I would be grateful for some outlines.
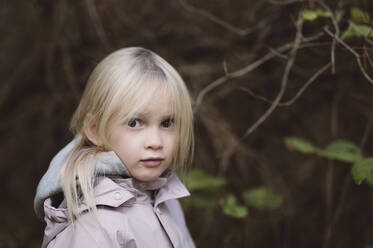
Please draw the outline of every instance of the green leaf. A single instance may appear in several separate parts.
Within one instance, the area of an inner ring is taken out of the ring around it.
[[[373,157],[369,157],[360,161],[353,165],[352,169],[351,170],[352,176],[354,180],[357,184],[361,184],[363,181],[367,181],[372,187],[373,185]]]
[[[287,137],[289,138],[285,138],[285,142],[286,146],[290,149],[293,149],[303,153],[309,154],[316,153],[318,149],[315,147],[308,141],[304,139],[296,137]]]
[[[351,8],[350,11],[350,20],[354,22],[355,23],[369,23],[370,21],[370,17],[368,13],[358,8]]]
[[[355,24],[357,25],[352,24],[342,33],[341,38],[343,39],[347,39],[365,37],[373,37],[373,29],[371,26],[364,24]]]
[[[195,169],[186,174],[186,184],[189,190],[192,191],[200,190],[203,191],[217,191],[223,187],[226,183],[225,179],[224,178],[216,177],[209,175],[203,171],[198,169]]]
[[[316,17],[318,17],[316,12],[311,10],[304,10],[303,13],[303,19],[307,21],[312,21],[316,19],[318,18]]]
[[[348,141],[342,140],[337,140],[332,142],[323,150],[318,151],[318,155],[332,159],[338,160],[344,162],[356,162],[362,159],[362,154],[360,148],[353,143]]]
[[[190,206],[198,208],[208,208],[208,209],[216,207],[217,205],[216,199],[202,194],[195,193],[186,199],[188,199],[188,202],[187,202]]]
[[[223,208],[223,213],[229,216],[236,218],[243,218],[247,216],[248,212],[247,207],[240,205],[237,204],[237,202],[236,197],[232,194],[228,194],[225,198]]]
[[[283,199],[281,195],[275,194],[267,188],[265,187],[256,187],[258,188],[248,189],[243,192],[243,197],[247,205],[261,210],[272,210],[277,209],[282,206]]]
[[[303,18],[304,20],[309,21],[313,21],[320,17],[331,17],[332,15],[332,13],[331,12],[320,9],[306,9],[302,11]]]

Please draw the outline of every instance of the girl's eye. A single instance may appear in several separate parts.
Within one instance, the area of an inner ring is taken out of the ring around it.
[[[170,118],[162,122],[162,127],[169,128],[175,127],[174,126],[174,120]]]
[[[140,120],[136,119],[130,119],[132,120],[128,121],[127,125],[132,128],[139,127],[140,125]]]

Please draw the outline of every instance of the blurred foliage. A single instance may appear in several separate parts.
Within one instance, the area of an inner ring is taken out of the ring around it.
[[[364,180],[365,181],[373,187],[373,157],[370,157],[357,162],[357,163],[353,165],[352,170],[352,175],[354,179],[357,184],[361,184]]]
[[[293,137],[289,137],[285,139],[285,143],[288,148],[296,150],[303,153],[310,154],[315,154],[319,156],[331,159],[335,159],[344,162],[359,162],[362,158],[362,154],[360,148],[353,143],[349,141],[343,140],[335,140],[330,143],[323,149],[315,147],[311,142],[306,140],[302,138]]]
[[[209,192],[210,191],[215,192],[219,190],[226,184],[226,180],[223,178],[218,177],[214,177],[205,173],[205,172],[199,169],[193,169],[195,170],[190,170],[187,174],[187,176],[185,182],[189,189],[189,190],[194,191],[205,191]]]
[[[303,16],[304,20],[309,21],[313,21],[317,19],[318,18],[327,17],[331,17],[332,15],[333,14],[329,11],[321,9],[317,8],[319,9],[307,9],[303,10]]]
[[[330,143],[323,149],[318,148],[314,146],[308,141],[304,139],[295,137],[289,137],[285,139],[285,143],[288,148],[296,150],[303,153],[310,154],[315,154],[321,157],[337,160],[343,162],[350,163],[354,163],[351,169],[351,173],[353,178],[357,184],[361,184],[364,180],[373,187],[373,157],[363,158],[361,150],[358,146],[349,141],[343,140],[337,140]]]
[[[224,200],[223,209],[224,214],[231,216],[235,218],[243,218],[247,216],[248,212],[247,208],[244,206],[238,204],[237,201],[236,197],[232,194],[227,194]]]
[[[373,37],[373,28],[370,26],[363,24],[357,24],[355,25],[350,25],[350,27],[346,30],[343,33],[341,37],[345,39],[354,38],[369,37]]]
[[[220,194],[219,192],[226,183],[225,178],[214,177],[210,175],[199,169],[193,169],[195,170],[190,170],[187,174],[185,178],[185,183],[188,188],[192,193],[190,197],[183,199],[183,203],[185,208],[195,207],[198,208],[205,208],[210,209],[215,208]]]
[[[243,197],[247,205],[258,209],[269,210],[273,210],[277,209],[282,206],[283,201],[283,197],[277,194],[275,194],[267,188],[265,187],[257,187],[259,188],[249,189],[244,191],[243,193]]]
[[[368,13],[356,7],[352,7],[350,10],[350,20],[351,22],[347,29],[342,32],[341,38],[346,39],[366,37],[373,37],[373,29],[371,25],[361,23],[370,23],[371,19]],[[305,9],[302,13],[304,20],[309,21],[314,21],[319,18],[329,18],[333,17],[333,12],[332,14],[329,10],[325,10],[317,8],[315,9]],[[338,9],[335,11],[340,13],[338,14],[343,14],[343,10]]]
[[[362,159],[362,154],[360,148],[351,142],[343,140],[336,140],[327,145],[325,149],[319,151],[318,153],[319,155],[330,159],[334,159],[339,160],[343,162],[356,162]]]
[[[358,8],[354,7],[350,8],[350,20],[355,23],[369,23],[371,22],[370,15],[366,12]]]
[[[248,212],[247,207],[239,204],[236,195],[223,189],[226,184],[226,179],[219,177],[214,177],[199,169],[193,169],[188,172],[185,178],[186,185],[191,192],[191,196],[181,201],[187,210],[192,207],[203,209],[207,209],[207,211],[211,211],[211,209],[217,208],[219,201],[223,214],[236,218],[243,218],[247,216]],[[265,187],[259,187],[255,188],[247,189],[242,192],[242,197],[246,205],[261,210],[275,210],[281,206],[283,199],[280,195],[275,194]]]

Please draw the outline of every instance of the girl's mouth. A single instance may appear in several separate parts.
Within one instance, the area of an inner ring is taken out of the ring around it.
[[[145,166],[150,167],[156,167],[160,165],[162,163],[163,159],[161,158],[150,158],[148,159],[140,160]]]

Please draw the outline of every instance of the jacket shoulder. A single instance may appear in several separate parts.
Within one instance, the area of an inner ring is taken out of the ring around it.
[[[67,222],[66,211],[60,209],[60,214],[48,219],[44,237],[42,247],[56,248],[69,247],[88,247],[92,248],[97,247],[120,247],[125,241],[125,234],[123,233],[126,229],[125,225],[126,221],[126,216],[122,214],[110,207],[104,206],[98,206],[96,213],[89,211],[84,212],[73,222]]]
[[[100,182],[94,189],[97,212],[89,211],[87,206],[84,202],[80,207],[81,214],[77,220],[72,223],[68,220],[66,208],[57,207],[52,205],[52,198],[46,199],[44,203],[44,218],[46,225],[43,243],[43,247],[76,247],[84,247],[89,245],[93,247],[117,247],[113,244],[120,244],[124,242],[124,232],[127,221],[126,220],[127,216],[118,210],[117,207],[128,204],[131,204],[134,199],[134,195],[108,178],[103,178]]]

